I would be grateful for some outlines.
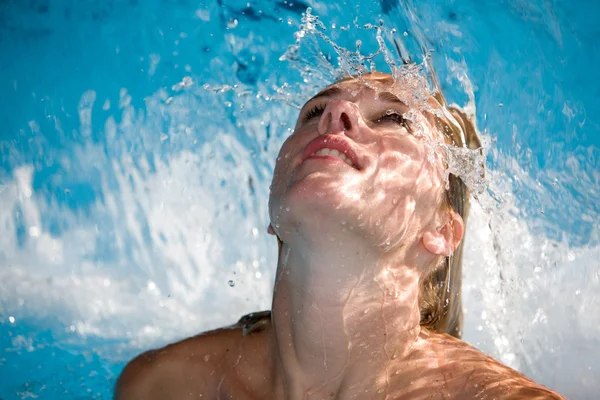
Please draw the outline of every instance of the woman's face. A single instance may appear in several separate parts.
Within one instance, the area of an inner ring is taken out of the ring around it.
[[[284,142],[277,160],[270,194],[269,209],[273,229],[284,242],[291,240],[293,235],[303,232],[312,239],[334,241],[345,233],[356,234],[385,251],[408,245],[421,237],[427,229],[435,229],[441,213],[444,188],[443,165],[439,157],[433,156],[432,143],[441,140],[441,136],[419,112],[411,113],[413,122],[408,121],[402,116],[411,110],[393,94],[388,92],[375,79],[370,86],[381,86],[380,90],[375,90],[356,80],[349,80],[330,86],[305,104],[300,113],[294,133]]]

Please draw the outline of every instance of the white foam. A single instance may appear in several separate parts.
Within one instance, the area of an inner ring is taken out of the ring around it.
[[[103,147],[90,144],[74,149],[71,174],[86,173],[79,169],[91,164],[104,167],[100,171],[102,193],[86,213],[75,211],[32,189],[33,169],[31,165],[15,166],[12,177],[0,193],[0,223],[3,233],[0,237],[0,316],[14,315],[17,321],[28,319],[57,323],[65,332],[75,332],[83,340],[89,335],[127,341],[139,347],[162,343],[233,322],[246,312],[269,308],[275,246],[273,239],[266,235],[267,174],[236,138],[224,132],[222,126],[206,124],[203,135],[213,136],[194,152],[186,150],[163,154],[155,153],[151,160],[131,154],[119,148],[140,131],[150,118],[137,118],[125,103],[121,124],[117,126],[112,117],[106,122],[118,157],[106,161]],[[42,217],[58,218],[66,228],[58,236],[52,236]],[[16,212],[27,235],[20,248]],[[176,100],[172,106],[172,119],[182,110]],[[247,121],[250,132],[260,126],[259,121]],[[63,340],[78,340],[67,334]],[[231,279],[236,283],[234,288],[227,285]]]

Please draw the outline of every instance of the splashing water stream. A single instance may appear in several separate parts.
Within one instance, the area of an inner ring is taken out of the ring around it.
[[[352,9],[336,4],[214,2],[195,7],[157,2],[108,2],[111,6],[39,2],[35,8],[4,1],[1,32],[15,39],[1,44],[8,59],[2,63],[0,107],[5,122],[0,138],[0,226],[0,398],[68,398],[77,396],[107,398],[123,362],[140,350],[231,323],[245,313],[270,307],[276,247],[266,235],[268,186],[275,157],[303,102],[341,75],[388,69],[400,83],[419,82],[412,104],[420,104],[438,84],[447,98],[477,117],[487,158],[486,182],[481,182],[481,171],[463,169],[465,158],[481,158],[480,152],[450,147],[452,173],[459,173],[478,196],[471,209],[464,258],[465,339],[504,362],[572,398],[588,398],[600,389],[596,378],[600,329],[600,252],[598,195],[600,187],[597,117],[592,91],[569,70],[600,60],[597,50],[589,41],[595,25],[556,2],[525,3],[513,0],[488,9],[467,0],[450,5],[406,2],[360,2]],[[138,21],[139,33],[132,33],[131,21]],[[432,81],[434,67],[440,82]]]

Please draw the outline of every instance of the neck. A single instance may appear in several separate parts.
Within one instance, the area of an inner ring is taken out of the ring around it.
[[[333,246],[329,248],[284,244],[280,252],[272,309],[273,341],[278,360],[276,370],[279,398],[302,399],[343,398],[346,390],[363,393],[365,398],[375,399],[383,397],[391,376],[407,362],[410,351],[420,334],[418,298],[419,277],[415,269],[402,263],[401,257],[386,257],[368,251],[357,244],[349,247],[353,251],[343,251]],[[352,254],[352,257],[341,257],[340,254]]]

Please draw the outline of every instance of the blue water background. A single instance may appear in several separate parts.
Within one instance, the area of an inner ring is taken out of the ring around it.
[[[275,151],[293,123],[294,109],[260,116],[274,101],[256,97],[256,93],[273,93],[272,85],[301,83],[300,75],[279,58],[294,41],[302,13],[311,5],[327,26],[349,26],[335,38],[349,47],[360,37],[367,47],[373,44],[372,32],[359,27],[382,19],[400,32],[410,28],[402,14],[407,8],[413,10],[430,49],[447,98],[462,105],[469,100],[448,60],[465,66],[475,91],[479,128],[490,136],[495,150],[488,158],[490,169],[512,171],[515,160],[532,180],[513,182],[515,201],[533,231],[573,247],[598,245],[600,126],[600,85],[595,75],[600,61],[598,18],[600,14],[599,2],[533,1],[500,1],[491,3],[471,1],[397,3],[388,0],[322,4],[312,1],[190,1],[138,0],[104,2],[33,0],[28,2],[0,1],[0,191],[15,181],[15,172],[25,165],[31,168],[33,199],[44,203],[40,230],[59,240],[67,231],[93,220],[96,230],[93,250],[82,249],[79,258],[101,268],[114,268],[113,276],[152,276],[160,287],[162,272],[155,268],[150,274],[135,250],[154,246],[142,207],[99,210],[109,193],[121,191],[122,183],[114,175],[115,161],[127,176],[128,167],[155,173],[157,158],[167,165],[181,152],[200,153],[202,147],[218,129],[234,135],[253,157],[245,196],[264,200]],[[131,345],[126,322],[118,326],[124,334],[85,333],[70,326],[60,309],[44,312],[0,295],[0,398],[7,400],[35,395],[41,398],[109,398],[113,385],[126,359],[148,345]],[[25,205],[0,204],[12,217],[12,225],[0,234],[16,238],[16,246],[0,248],[0,270],[13,269],[18,254],[35,240],[25,218]],[[535,378],[578,399],[592,395],[542,371]],[[249,200],[241,214],[254,220],[262,233],[266,224],[266,204]],[[131,215],[141,224],[140,236],[115,237],[123,220]],[[232,322],[245,312],[269,305],[262,297],[246,303],[246,308],[225,317]],[[238,85],[235,91],[210,93],[202,85]],[[40,258],[30,268],[53,274]],[[111,116],[118,127],[113,135],[106,125]],[[79,243],[63,244],[68,251],[78,252]],[[93,274],[72,264],[73,274]],[[245,121],[263,121],[249,132]],[[223,185],[237,184],[223,171]],[[563,293],[573,306],[580,301]],[[154,346],[168,341],[159,337],[153,341]],[[565,328],[561,335],[580,335]],[[183,77],[191,77],[193,83],[188,88]],[[131,164],[122,164],[124,156],[131,157]],[[544,190],[532,190],[533,182]],[[201,328],[214,328],[209,321]],[[260,268],[273,269],[267,262]],[[182,206],[194,204],[190,198]],[[246,89],[250,94],[237,96]]]

